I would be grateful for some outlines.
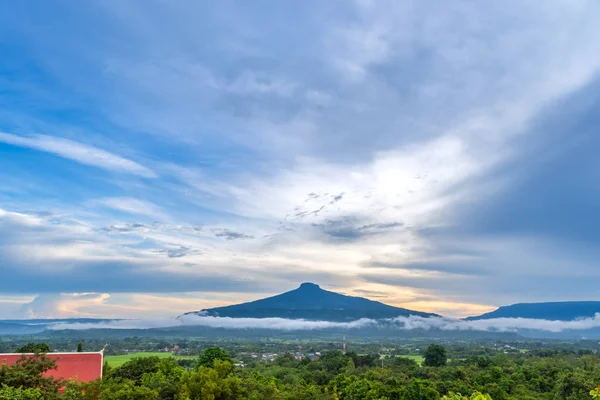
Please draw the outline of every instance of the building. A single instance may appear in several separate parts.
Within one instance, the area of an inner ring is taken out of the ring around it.
[[[81,382],[87,382],[102,378],[103,356],[103,351],[98,352],[65,352],[49,353],[45,354],[48,359],[56,360],[55,369],[48,371],[44,374],[47,377],[61,378],[67,380],[73,380]],[[0,353],[0,364],[4,364],[10,366],[17,362],[22,356],[29,357],[34,355],[31,353]]]

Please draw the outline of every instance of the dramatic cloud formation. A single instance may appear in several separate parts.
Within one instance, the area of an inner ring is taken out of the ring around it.
[[[21,317],[28,318],[66,318],[74,316],[75,312],[79,316],[90,316],[94,313],[83,313],[79,310],[100,305],[111,296],[107,294],[85,293],[78,293],[74,294],[47,294],[38,296],[30,302],[22,305],[21,310]]]
[[[0,318],[11,316],[34,297],[46,305],[31,304],[32,315],[147,315],[149,297],[159,297],[176,308],[161,308],[158,316],[164,317],[217,302],[228,304],[294,289],[300,282],[312,281],[335,291],[365,295],[386,303],[454,316],[473,315],[510,302],[597,299],[600,188],[597,184],[600,112],[600,43],[589,39],[600,36],[600,3],[591,0],[508,1],[430,3],[416,0],[330,3],[314,0],[275,6],[267,2],[127,1],[68,2],[59,7],[41,2],[36,9],[6,4],[1,13],[0,101],[0,292],[4,297]]]

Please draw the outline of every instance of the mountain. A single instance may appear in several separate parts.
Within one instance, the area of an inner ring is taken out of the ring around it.
[[[525,318],[551,320],[569,321],[580,318],[594,317],[596,313],[600,313],[600,301],[575,301],[571,302],[526,303],[522,303],[501,307],[494,311],[480,315],[466,318],[468,320],[477,320],[497,318]]]
[[[70,318],[66,319],[26,319],[0,320],[0,335],[26,335],[44,332],[50,327],[57,324],[75,324],[96,323],[116,321],[116,319],[104,319],[82,318]]]
[[[224,317],[245,318],[263,318],[274,317],[296,319],[335,321],[349,321],[363,318],[378,319],[412,315],[425,317],[438,316],[434,314],[416,311],[390,306],[377,301],[373,301],[365,298],[348,296],[333,292],[324,290],[314,283],[303,283],[297,289],[278,295],[246,303],[186,313],[186,315],[193,314]]]

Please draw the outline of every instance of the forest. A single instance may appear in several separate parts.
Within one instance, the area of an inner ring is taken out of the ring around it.
[[[255,361],[243,365],[226,350],[217,346],[205,348],[192,363],[174,358],[136,357],[116,368],[105,363],[103,379],[89,383],[67,382],[42,376],[44,372],[53,368],[53,362],[43,354],[51,348],[43,344],[37,344],[32,347],[22,347],[16,350],[34,350],[38,352],[35,357],[24,358],[10,367],[0,366],[0,400],[40,400],[44,399],[89,400],[94,399],[117,400],[168,400],[229,400],[238,399],[269,400],[323,400],[327,399],[348,400],[453,400],[470,399],[519,400],[550,399],[571,400],[600,399],[600,358],[593,351],[557,349],[522,352],[479,351],[470,356],[450,359],[447,348],[438,344],[431,344],[424,349],[422,363],[401,355],[359,354],[353,351],[344,354],[338,350],[325,351],[318,358],[297,360],[292,352],[282,353],[269,362]]]

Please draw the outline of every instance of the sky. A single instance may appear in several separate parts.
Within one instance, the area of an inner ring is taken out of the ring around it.
[[[303,282],[315,282],[325,289],[452,317],[476,315],[510,303],[598,299],[600,219],[600,131],[600,3],[593,0],[503,1],[316,1],[288,2],[121,0],[0,3],[0,281],[0,318],[93,317],[162,318],[188,311],[251,300],[293,289]]]

